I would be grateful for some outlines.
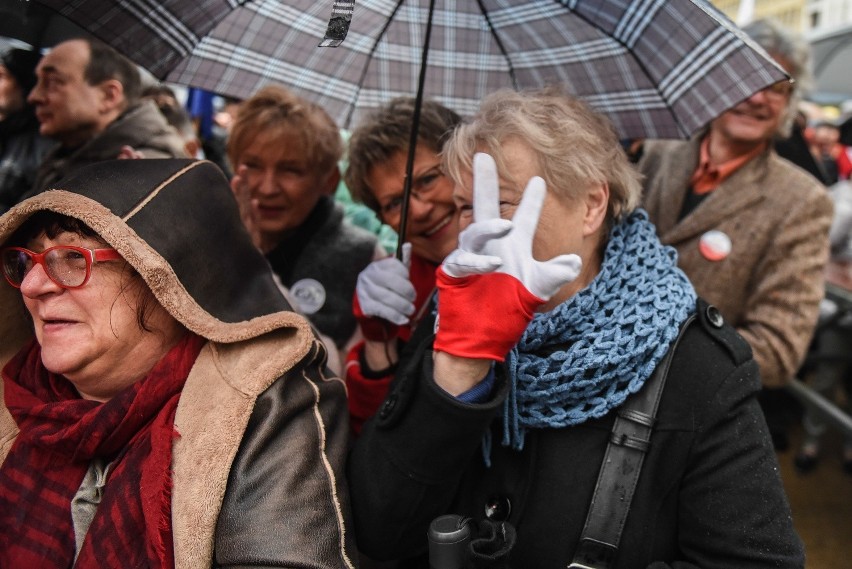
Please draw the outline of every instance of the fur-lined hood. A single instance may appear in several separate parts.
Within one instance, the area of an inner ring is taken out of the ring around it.
[[[224,174],[212,162],[184,159],[107,160],[84,168],[57,185],[18,204],[0,218],[0,245],[5,245],[10,236],[35,212],[49,210],[82,220],[120,254],[143,278],[161,305],[176,319],[193,332],[214,342],[227,344],[254,338],[279,328],[294,328],[312,337],[308,322],[292,310],[276,285],[267,261],[254,246],[240,219],[238,209]],[[3,280],[0,286],[0,363],[5,363],[34,333],[21,299],[21,293]]]

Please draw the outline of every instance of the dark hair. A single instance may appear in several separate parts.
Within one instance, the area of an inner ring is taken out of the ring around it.
[[[177,130],[183,138],[196,136],[195,126],[188,112],[182,106],[171,104],[158,104],[158,109],[170,125]]]
[[[53,239],[60,234],[65,232],[77,234],[82,237],[96,239],[107,245],[97,233],[81,220],[51,211],[38,211],[25,221],[8,239],[4,246],[14,246],[25,247],[29,241],[44,233],[48,238]],[[157,301],[150,289],[144,282],[138,272],[126,263],[128,279],[122,291],[135,283],[142,287],[137,308],[137,323],[141,329],[147,332],[152,331],[148,324],[149,313]]]
[[[148,97],[155,98],[158,96],[165,96],[177,100],[177,96],[174,90],[169,86],[161,84],[147,85],[141,92],[141,97]]]
[[[354,200],[364,203],[378,213],[379,205],[367,183],[367,177],[374,166],[387,161],[399,152],[408,150],[414,113],[415,99],[411,97],[399,97],[392,100],[369,116],[356,127],[349,140],[348,151],[348,166],[344,175],[345,182]],[[454,111],[434,101],[423,101],[421,109],[417,142],[426,146],[436,153],[440,153],[456,126],[462,122],[462,118]]]
[[[36,81],[35,69],[41,58],[41,54],[37,51],[14,48],[10,48],[0,55],[0,62],[14,78],[23,93],[25,98],[35,85]]]
[[[101,41],[84,38],[90,48],[90,58],[84,73],[84,77],[88,84],[93,86],[110,79],[118,80],[122,84],[125,98],[128,104],[132,104],[140,98],[142,90],[142,85],[139,72],[135,64],[111,47]]]

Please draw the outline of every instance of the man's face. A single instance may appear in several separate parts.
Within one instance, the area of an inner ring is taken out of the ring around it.
[[[747,148],[766,143],[776,135],[784,119],[792,94],[792,85],[784,80],[758,92],[724,113],[713,122],[711,128],[714,135],[723,138],[729,144]],[[774,58],[789,74],[792,66],[779,57]]]
[[[24,94],[14,76],[10,74],[8,70],[4,65],[0,64],[0,120],[3,120],[13,113],[21,109],[24,105]]]
[[[27,98],[35,107],[41,134],[59,141],[65,146],[79,145],[95,136],[101,130],[103,91],[97,86],[89,85],[83,76],[89,61],[90,51],[87,43],[81,40],[71,40],[59,44],[42,58],[36,69],[37,83]]]

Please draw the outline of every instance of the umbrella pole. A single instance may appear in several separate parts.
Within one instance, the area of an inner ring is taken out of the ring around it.
[[[405,240],[413,171],[413,166],[419,130],[419,123],[424,89],[428,55],[432,28],[435,0],[430,0],[424,44],[422,51],[418,88],[415,100],[409,144],[404,181],[402,206],[397,249],[396,254],[397,259],[402,259],[402,247]]]

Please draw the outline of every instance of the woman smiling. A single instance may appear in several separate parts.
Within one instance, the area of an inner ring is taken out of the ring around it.
[[[0,285],[2,390],[5,401],[0,414],[0,567],[200,567],[257,564],[279,568],[310,560],[316,567],[353,567],[347,535],[348,497],[340,478],[347,432],[343,382],[326,374],[324,350],[305,319],[291,311],[273,279],[270,268],[245,231],[225,176],[211,163],[186,160],[133,160],[98,163],[63,183],[62,189],[47,191],[21,203],[0,218],[3,273],[9,286]]]

